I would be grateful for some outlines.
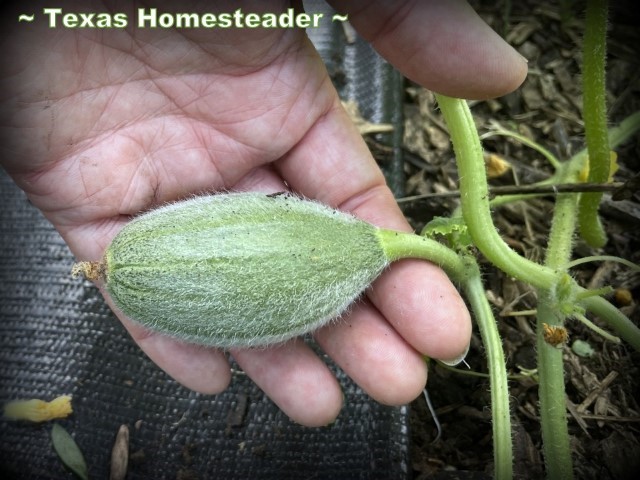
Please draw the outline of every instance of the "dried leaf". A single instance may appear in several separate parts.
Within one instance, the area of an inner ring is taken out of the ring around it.
[[[116,437],[112,451],[110,475],[110,480],[123,480],[126,476],[129,457],[129,429],[127,425],[123,423],[120,427]]]
[[[84,480],[88,480],[88,472],[86,463],[82,454],[78,446],[75,441],[67,431],[60,425],[54,423],[51,434],[53,447],[63,463],[79,477]]]

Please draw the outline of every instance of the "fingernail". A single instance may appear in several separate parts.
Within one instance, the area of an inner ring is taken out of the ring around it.
[[[464,352],[459,356],[453,359],[447,360],[439,360],[446,365],[451,366],[455,366],[463,362],[467,355],[470,347],[470,344],[468,344]]]
[[[518,51],[514,49],[518,55],[524,62],[526,64],[530,63],[529,62],[527,58],[519,52]]]

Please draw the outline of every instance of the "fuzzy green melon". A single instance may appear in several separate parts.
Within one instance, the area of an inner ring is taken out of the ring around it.
[[[316,202],[289,195],[267,195],[259,193],[228,193],[193,198],[166,206],[137,217],[124,227],[107,249],[101,262],[80,262],[73,270],[92,279],[101,278],[114,303],[126,316],[148,328],[189,342],[226,348],[268,345],[312,331],[341,315],[388,265],[390,260],[383,246],[382,230],[359,219]]]

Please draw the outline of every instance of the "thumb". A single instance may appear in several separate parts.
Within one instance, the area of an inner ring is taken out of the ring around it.
[[[397,2],[354,0],[347,2],[334,1],[330,1],[335,8],[349,15],[350,24],[388,61],[410,79],[426,88],[448,96],[471,99],[484,99],[503,95],[516,89],[524,80],[527,70],[526,60],[483,21],[466,2],[459,0],[411,0]]]

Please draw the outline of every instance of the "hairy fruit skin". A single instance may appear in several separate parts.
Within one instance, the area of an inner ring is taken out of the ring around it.
[[[389,261],[381,244],[378,228],[347,214],[317,203],[288,195],[267,195],[259,193],[228,193],[194,198],[166,206],[137,217],[123,228],[105,252],[103,263],[93,265],[104,279],[107,291],[115,304],[125,315],[148,328],[189,342],[226,348],[268,345],[312,331],[343,313],[348,307],[388,265]]]

